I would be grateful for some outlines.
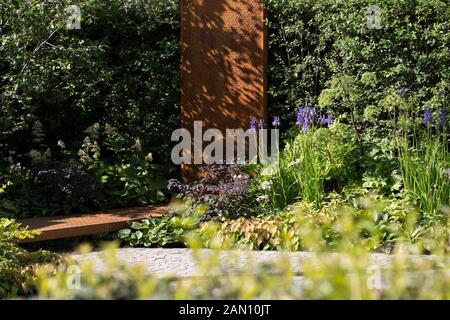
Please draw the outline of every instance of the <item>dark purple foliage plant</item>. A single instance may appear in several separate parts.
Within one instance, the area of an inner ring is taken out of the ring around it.
[[[240,167],[236,165],[211,165],[201,167],[207,175],[195,181],[184,183],[175,179],[168,180],[168,189],[177,193],[177,198],[188,201],[191,209],[195,209],[202,205],[206,206],[206,210],[201,219],[203,221],[214,219],[219,219],[223,217],[231,218],[239,216],[247,216],[255,214],[255,209],[252,205],[252,196],[249,192],[251,180],[250,175],[243,173]]]

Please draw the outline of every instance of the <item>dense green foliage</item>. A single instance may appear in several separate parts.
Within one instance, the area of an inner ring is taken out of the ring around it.
[[[389,106],[390,95],[404,85],[407,89],[408,94],[413,94],[416,103],[412,106],[415,113],[430,107],[437,112],[449,106],[450,64],[450,25],[450,8],[447,1],[433,0],[385,0],[379,1],[357,0],[342,1],[330,0],[266,0],[269,16],[269,103],[272,114],[281,115],[285,128],[294,123],[296,110],[303,104],[318,104],[333,114],[351,122],[360,133],[379,135],[387,134],[387,125],[394,112]],[[381,10],[380,28],[368,28],[368,5],[377,5]]]
[[[447,120],[443,117],[438,122],[426,116],[422,119],[408,118],[405,113],[400,119],[400,123],[410,123],[417,128],[410,137],[408,126],[401,126],[391,149],[379,150],[380,144],[365,145],[363,154],[358,150],[357,139],[350,125],[336,123],[323,127],[315,128],[312,124],[304,129],[297,128],[296,138],[286,144],[280,156],[280,165],[275,167],[271,165],[252,165],[241,170],[253,172],[249,175],[235,170],[230,180],[203,180],[186,184],[176,183],[187,208],[181,212],[182,219],[201,217],[201,221],[196,221],[196,232],[201,236],[211,223],[218,224],[215,233],[222,236],[223,243],[231,239],[235,245],[257,249],[283,249],[283,241],[287,236],[290,240],[291,250],[308,250],[299,232],[306,221],[313,221],[322,241],[332,250],[341,237],[339,220],[344,212],[351,213],[356,221],[369,221],[374,226],[361,232],[359,239],[369,251],[390,251],[399,242],[407,240],[415,242],[434,229],[448,224],[450,178],[449,173],[450,161],[447,143],[447,126],[439,126]],[[174,227],[172,220],[157,223],[151,220],[152,227],[149,236],[144,237],[139,228],[127,229],[122,238],[134,245],[143,243],[147,246],[160,243],[155,233],[171,233]],[[150,221],[143,221],[143,227],[149,229]],[[301,221],[295,218],[298,212],[305,218]],[[231,195],[237,201],[225,201]],[[211,216],[203,213],[211,211],[217,213]],[[179,236],[187,235],[181,227]],[[210,247],[208,238],[202,245]],[[180,244],[181,240],[177,238],[172,242]],[[225,200],[217,202],[216,196]],[[400,156],[393,156],[397,151]],[[212,173],[218,168],[211,168]]]
[[[277,215],[292,206],[301,207],[321,221],[326,242],[332,243],[335,236],[332,225],[342,207],[351,207],[357,216],[364,212],[363,198],[374,198],[380,204],[376,221],[384,232],[383,245],[395,240],[406,222],[407,212],[419,212],[419,217],[414,234],[444,218],[448,203],[448,137],[439,130],[439,117],[448,112],[450,68],[449,25],[450,12],[446,1],[405,0],[399,1],[265,0],[268,11],[269,49],[269,112],[280,117],[285,140],[279,169],[271,173],[264,166],[247,168],[242,172],[186,184],[173,180],[168,183],[189,208],[183,215],[190,216],[200,208],[204,213],[200,221],[223,221],[225,232],[232,225],[233,233],[257,216],[265,234],[267,216],[274,218],[267,223],[279,226],[274,234],[281,235],[286,226]],[[9,62],[3,64],[5,90],[2,107],[5,143],[31,137],[28,149],[14,150],[4,143],[5,166],[17,162],[31,165],[32,170],[15,166],[9,167],[7,194],[12,195],[3,204],[4,211],[12,215],[53,214],[60,209],[81,211],[107,204],[121,205],[150,203],[164,199],[163,183],[159,176],[160,168],[151,164],[152,158],[168,163],[168,133],[176,125],[179,82],[179,33],[177,4],[155,1],[150,7],[140,1],[92,1],[84,4],[81,30],[58,30],[47,42],[37,41],[35,33],[47,29],[3,28],[3,34],[20,36],[5,38],[2,52]],[[137,245],[157,245],[182,242],[182,231],[173,225],[174,218],[160,220],[150,219],[123,232],[121,237]],[[304,132],[300,123],[295,127],[297,113],[302,106],[316,106],[315,129]],[[32,23],[59,25],[48,21],[61,21],[63,5],[52,4],[55,13]],[[376,5],[381,9],[379,27],[370,28],[368,5]],[[42,14],[37,4],[12,16],[17,24],[28,15]],[[248,233],[243,242],[256,240],[253,247],[276,248],[279,241],[263,242]],[[56,179],[40,167],[50,159],[61,172]],[[335,117],[335,125],[322,127],[318,121],[324,113]],[[422,118],[430,109],[435,121],[431,129],[422,123]],[[47,111],[56,104],[65,110],[64,117]],[[70,81],[63,77],[76,72],[83,81]],[[28,51],[14,44],[26,40]],[[77,53],[76,63],[63,64],[73,58],[70,53]],[[56,99],[37,99],[43,93]],[[426,139],[412,137],[419,131]],[[44,204],[39,199],[52,194]],[[22,115],[30,108],[30,118]],[[213,176],[221,168],[211,168]],[[142,228],[147,236],[139,236]]]
[[[84,131],[96,122],[106,123],[118,129],[120,134],[129,139],[139,137],[144,145],[159,155],[169,150],[160,141],[170,141],[171,128],[178,124],[177,109],[178,104],[179,72],[176,64],[179,59],[178,20],[176,8],[154,8],[143,1],[85,1],[81,6],[81,30],[68,30],[65,25],[68,15],[64,10],[73,2],[63,1],[8,1],[2,3],[1,39],[2,123],[2,137],[10,149],[22,154],[29,152],[30,148],[41,149],[49,148],[56,153],[58,139],[62,140],[69,150],[78,149],[85,136]],[[42,124],[42,140],[33,144],[32,127]]]
[[[202,283],[159,280],[147,276],[139,269],[131,270],[113,259],[107,260],[114,273],[107,269],[96,275],[89,266],[83,266],[82,291],[67,288],[67,269],[40,273],[38,284],[40,298],[145,298],[156,297],[199,298],[265,298],[270,297],[331,298],[448,298],[448,276],[438,266],[448,264],[450,195],[450,165],[448,127],[450,76],[450,8],[446,0],[265,0],[268,10],[269,50],[269,113],[280,117],[284,141],[278,167],[263,165],[209,167],[210,175],[189,183],[168,179],[176,169],[170,162],[170,133],[179,126],[180,55],[179,1],[157,0],[87,0],[81,2],[81,29],[67,29],[69,0],[4,0],[0,6],[0,216],[23,217],[72,213],[119,206],[144,205],[167,200],[168,189],[177,192],[174,215],[134,222],[118,236],[133,246],[182,246],[195,243],[196,247],[329,252],[341,252],[349,257],[350,264],[326,257],[305,266],[305,287],[294,293],[289,285],[289,271],[277,283],[266,272],[227,274]],[[33,235],[9,219],[0,219],[0,297],[33,293],[38,265],[48,262],[58,263],[58,257],[45,252],[30,253],[20,248],[16,242]],[[393,286],[375,290],[342,279],[356,275],[366,282],[370,265],[367,252],[432,253],[441,263],[417,264],[400,259],[386,271]],[[428,271],[434,269],[435,283],[406,279],[407,270]],[[368,5],[376,5],[381,9],[379,27],[368,27]],[[205,275],[218,268],[205,260]]]
[[[141,222],[132,222],[129,229],[124,229],[119,232],[119,237],[134,246],[142,245],[146,247],[157,246],[164,246],[168,244],[179,244],[184,245],[185,241],[183,237],[185,230],[182,225],[177,225],[177,217],[166,216],[161,218],[152,218],[146,219]]]
[[[162,192],[165,183],[157,177],[167,170],[153,167],[149,162],[166,163],[170,152],[170,134],[179,123],[179,23],[177,2],[159,1],[83,1],[80,5],[82,26],[79,30],[66,28],[70,13],[66,10],[73,1],[45,1],[5,0],[0,7],[0,181],[13,183],[0,201],[1,213],[16,216],[47,215],[92,210],[106,206],[146,204],[164,199]],[[86,153],[95,157],[95,165],[85,163]]]
[[[335,250],[333,254],[327,253],[328,247],[322,240],[314,221],[301,218],[301,228],[295,231],[301,235],[304,246],[313,249],[314,253],[305,253],[300,260],[282,255],[277,259],[270,259],[264,263],[255,261],[254,254],[247,251],[193,250],[192,255],[198,277],[149,275],[144,266],[135,265],[131,266],[117,257],[114,246],[103,252],[104,267],[99,270],[92,267],[92,262],[84,261],[76,265],[81,275],[77,287],[68,288],[67,283],[72,280],[71,264],[57,270],[42,271],[38,278],[38,297],[42,299],[347,299],[449,299],[448,254],[448,226],[436,228],[432,237],[427,236],[415,244],[408,242],[399,243],[389,261],[377,262],[376,257],[367,253],[366,246],[377,242],[376,236],[361,242],[361,234],[377,228],[370,216],[371,208],[367,205],[367,215],[354,219],[353,212],[344,210],[335,223],[341,236],[335,243]],[[233,238],[224,239],[222,230],[212,229],[205,233],[203,239],[194,235],[190,236],[188,241],[191,248],[198,249],[206,237],[214,248],[234,248]],[[423,246],[429,247],[433,255],[429,257],[417,255]],[[260,221],[254,221],[254,231],[261,230],[271,226]],[[284,248],[292,248],[290,238],[286,237],[281,242]],[[254,235],[250,227],[243,231]],[[301,270],[301,279],[297,275],[297,270]],[[264,237],[263,232],[257,237]],[[266,233],[271,234],[269,227]]]
[[[81,6],[81,30],[66,29],[69,1],[6,1],[0,6],[0,57],[1,104],[0,137],[0,168],[2,183],[13,181],[0,205],[4,215],[23,216],[94,210],[101,207],[152,203],[163,199],[163,183],[154,172],[166,172],[149,164],[151,158],[157,163],[169,163],[170,133],[179,124],[179,18],[177,1],[84,1]],[[281,116],[283,129],[295,122],[295,113],[302,104],[320,106],[321,111],[337,116],[341,122],[353,126],[361,152],[389,148],[383,138],[390,134],[401,108],[396,92],[401,87],[412,100],[411,114],[432,107],[436,114],[448,107],[450,53],[449,46],[449,9],[445,1],[371,1],[265,0],[268,9],[269,49],[269,102],[270,112]],[[377,5],[381,10],[380,28],[368,28],[367,5]],[[97,157],[95,166],[83,164],[85,152]],[[92,137],[92,127],[101,132]],[[319,184],[315,186],[316,191],[322,188]]]
[[[40,265],[48,263],[57,263],[61,259],[55,254],[41,250],[34,252],[29,252],[19,247],[17,243],[21,240],[33,238],[36,233],[23,228],[13,220],[0,218],[0,298],[13,297],[19,295],[34,293],[34,289],[36,273]]]

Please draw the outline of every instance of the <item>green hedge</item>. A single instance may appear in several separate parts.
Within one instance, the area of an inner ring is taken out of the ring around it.
[[[0,197],[0,215],[18,217],[37,215],[50,215],[92,210],[107,207],[148,204],[164,200],[165,181],[161,177],[162,169],[155,164],[166,164],[171,152],[170,140],[171,132],[180,125],[179,103],[180,73],[179,9],[177,1],[157,0],[150,1],[96,0],[75,1],[63,0],[4,0],[0,5],[0,183],[13,182]],[[70,5],[78,5],[81,11],[81,29],[70,29],[66,27],[70,14],[67,9]]]
[[[280,115],[292,125],[295,120],[295,112],[301,104],[318,104],[335,115],[348,116],[350,112],[350,104],[354,109],[358,124],[362,129],[377,126],[378,133],[386,124],[383,120],[389,119],[389,100],[404,86],[408,95],[414,97],[414,107],[419,113],[426,108],[433,108],[437,113],[444,108],[448,108],[450,81],[450,7],[447,0],[265,0],[268,8],[269,42],[269,102],[271,113]],[[381,10],[380,29],[370,29],[367,25],[367,9],[369,5],[377,5]],[[342,101],[346,95],[347,101]]]
[[[27,153],[32,149],[50,148],[54,157],[58,156],[57,140],[63,141],[67,149],[78,149],[83,141],[86,129],[95,123],[108,123],[130,140],[139,137],[143,146],[153,152],[155,158],[166,160],[170,152],[169,144],[171,131],[179,125],[179,90],[180,84],[179,65],[180,57],[178,4],[170,1],[114,0],[60,1],[46,0],[42,1],[4,0],[0,6],[0,85],[1,89],[0,130],[0,147],[3,157],[9,156],[11,151],[21,155]],[[71,4],[79,5],[81,12],[81,30],[68,30],[65,25],[70,14],[64,10]],[[37,125],[42,127],[41,139],[36,143],[32,128]]]
[[[179,124],[179,21],[177,1],[149,1],[93,0],[81,2],[82,20],[81,30],[66,30],[65,25],[68,15],[64,10],[73,1],[21,1],[7,0],[2,3],[0,27],[1,43],[0,52],[1,100],[0,143],[9,147],[2,149],[4,157],[12,150],[23,153],[44,144],[54,150],[58,140],[63,140],[67,148],[79,148],[85,135],[84,130],[96,122],[107,123],[118,128],[120,133],[132,138],[139,137],[145,146],[166,162],[169,154],[170,131]],[[345,0],[266,0],[268,12],[270,58],[269,69],[269,92],[271,113],[295,121],[294,113],[301,104],[317,104],[320,92],[335,85],[342,76],[352,77],[352,84],[363,93],[354,99],[362,119],[388,95],[403,86],[416,95],[418,111],[430,106],[438,110],[448,103],[450,68],[450,10],[447,1],[409,0]],[[366,26],[367,6],[375,4],[381,8],[381,29],[370,29]],[[32,127],[37,123],[42,124],[45,140],[33,145]],[[337,114],[345,112],[336,102],[327,110]]]

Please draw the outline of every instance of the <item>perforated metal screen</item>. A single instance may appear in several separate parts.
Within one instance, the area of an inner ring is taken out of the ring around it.
[[[224,132],[228,128],[242,128],[247,130],[250,116],[267,117],[266,76],[267,55],[266,44],[265,11],[260,0],[181,0],[182,40],[182,109],[183,127],[192,130],[194,120],[202,120],[204,124],[204,131],[208,128],[216,128]],[[182,166],[185,176],[196,175],[196,166]]]

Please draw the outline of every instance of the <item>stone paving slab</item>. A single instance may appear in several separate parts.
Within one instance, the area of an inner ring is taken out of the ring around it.
[[[129,265],[143,265],[149,274],[160,276],[168,276],[168,275],[181,277],[196,276],[200,276],[196,261],[193,256],[194,251],[189,249],[137,248],[121,248],[116,250],[118,258]],[[227,270],[242,269],[253,267],[266,263],[275,263],[281,261],[284,257],[289,259],[294,272],[301,276],[302,270],[302,264],[305,260],[314,256],[312,252],[290,252],[264,251],[243,251],[232,250],[228,251],[219,251],[220,260],[221,266]],[[101,270],[104,266],[104,260],[101,252],[92,252],[87,254],[73,254],[71,255],[77,262],[90,261],[94,263],[94,270]],[[372,264],[382,267],[390,263],[390,256],[386,254],[371,254]],[[196,250],[200,257],[200,264],[203,256],[206,259],[217,251],[206,249]]]

